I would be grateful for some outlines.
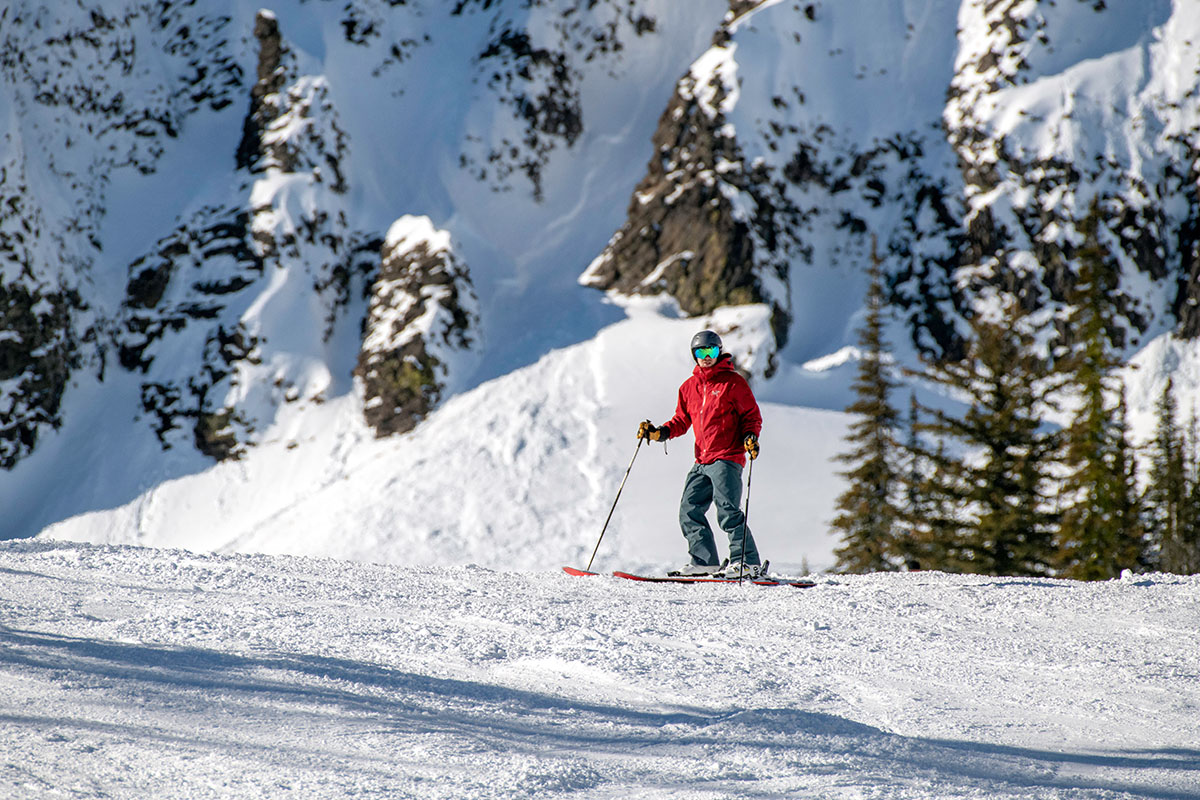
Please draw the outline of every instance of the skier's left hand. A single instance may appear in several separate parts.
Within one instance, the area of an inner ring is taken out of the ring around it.
[[[757,458],[759,454],[759,444],[758,437],[752,433],[746,436],[744,442],[744,448],[750,459],[753,460]]]

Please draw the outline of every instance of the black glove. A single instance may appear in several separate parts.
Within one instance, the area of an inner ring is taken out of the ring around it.
[[[753,460],[758,457],[760,448],[757,435],[751,433],[746,436],[744,442],[744,448],[750,459]]]

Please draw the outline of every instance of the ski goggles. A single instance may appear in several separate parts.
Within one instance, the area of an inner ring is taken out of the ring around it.
[[[706,358],[717,358],[720,354],[721,350],[719,346],[709,346],[707,347],[699,347],[694,349],[693,353],[696,360],[702,360]]]

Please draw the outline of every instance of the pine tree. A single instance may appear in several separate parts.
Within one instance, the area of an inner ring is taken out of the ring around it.
[[[1048,360],[1039,353],[1034,332],[1015,298],[1003,302],[1000,318],[975,317],[966,358],[959,362],[928,362],[924,376],[952,393],[965,393],[969,408],[960,417],[938,409],[926,409],[932,420],[920,423],[919,432],[959,447],[926,454],[934,465],[921,489],[930,504],[945,511],[928,523],[932,533],[940,538],[930,544],[945,554],[938,569],[988,574],[1047,575],[1054,558],[1053,538],[1057,519],[1049,504],[1050,471],[1058,441],[1055,433],[1041,424],[1041,417],[1052,405],[1059,383],[1049,377]]]
[[[970,568],[956,559],[957,543],[966,539],[970,526],[970,519],[963,511],[967,503],[966,498],[956,490],[957,482],[947,477],[956,473],[962,462],[948,456],[944,442],[939,442],[936,448],[927,450],[920,435],[925,426],[920,420],[919,409],[914,396],[914,412],[911,416],[910,438],[906,446],[910,467],[907,476],[905,525],[910,554],[910,563],[927,570],[962,571]]]
[[[831,526],[841,533],[841,546],[835,549],[838,570],[855,573],[894,570],[902,563],[896,540],[901,512],[896,501],[901,485],[897,471],[899,448],[897,440],[898,416],[889,399],[898,383],[889,375],[890,347],[884,335],[885,298],[881,263],[873,243],[865,319],[857,334],[861,355],[853,388],[857,399],[845,411],[857,417],[845,439],[852,449],[837,458],[851,467],[841,474],[850,484],[837,501],[838,514]]]
[[[1154,437],[1149,445],[1149,465],[1147,477],[1147,487],[1142,500],[1145,510],[1146,526],[1152,549],[1152,563],[1159,569],[1170,572],[1179,571],[1185,560],[1181,545],[1185,538],[1183,530],[1185,505],[1188,491],[1185,457],[1186,442],[1178,423],[1173,380],[1168,378],[1156,409],[1157,419]]]
[[[1124,569],[1139,569],[1147,563],[1136,481],[1136,464],[1128,438],[1127,409],[1123,396],[1114,408],[1092,401],[1085,404],[1067,430],[1064,463],[1069,471],[1060,492],[1067,501],[1058,531],[1058,575],[1083,580],[1102,580],[1119,576]]]
[[[1141,564],[1143,544],[1138,518],[1135,467],[1132,463],[1122,386],[1114,373],[1120,362],[1113,354],[1114,338],[1123,334],[1109,327],[1118,318],[1112,301],[1120,270],[1105,253],[1098,239],[1098,216],[1094,210],[1080,225],[1087,238],[1078,252],[1079,274],[1068,300],[1070,310],[1065,321],[1068,350],[1057,366],[1068,378],[1068,387],[1077,397],[1078,407],[1064,434],[1062,459],[1066,474],[1059,491],[1064,507],[1058,531],[1058,574],[1079,579],[1109,579]],[[1120,398],[1116,406],[1110,398]]]
[[[1149,562],[1148,540],[1144,520],[1144,512],[1138,486],[1139,466],[1133,441],[1126,398],[1123,388],[1117,404],[1114,433],[1116,443],[1115,458],[1116,470],[1121,474],[1124,497],[1121,501],[1121,508],[1124,518],[1125,537],[1132,544],[1136,543],[1136,569],[1147,569]]]
[[[1193,409],[1185,441],[1185,484],[1184,495],[1181,502],[1180,521],[1175,538],[1167,550],[1168,558],[1165,570],[1182,574],[1200,574],[1200,421]]]
[[[925,454],[918,431],[920,424],[920,406],[914,393],[910,393],[907,438],[902,451],[903,465],[902,469],[903,495],[901,506],[903,512],[896,539],[898,554],[902,557],[904,566],[909,569],[930,569],[944,560],[934,544],[945,537],[934,531],[931,521],[945,517],[944,510],[935,506],[934,494],[924,491],[924,485],[933,469],[933,461],[945,454],[936,451],[932,456]]]

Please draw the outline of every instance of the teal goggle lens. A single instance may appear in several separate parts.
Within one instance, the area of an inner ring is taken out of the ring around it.
[[[701,360],[705,358],[717,358],[720,353],[720,348],[715,346],[705,347],[695,348],[693,352],[696,359]]]

